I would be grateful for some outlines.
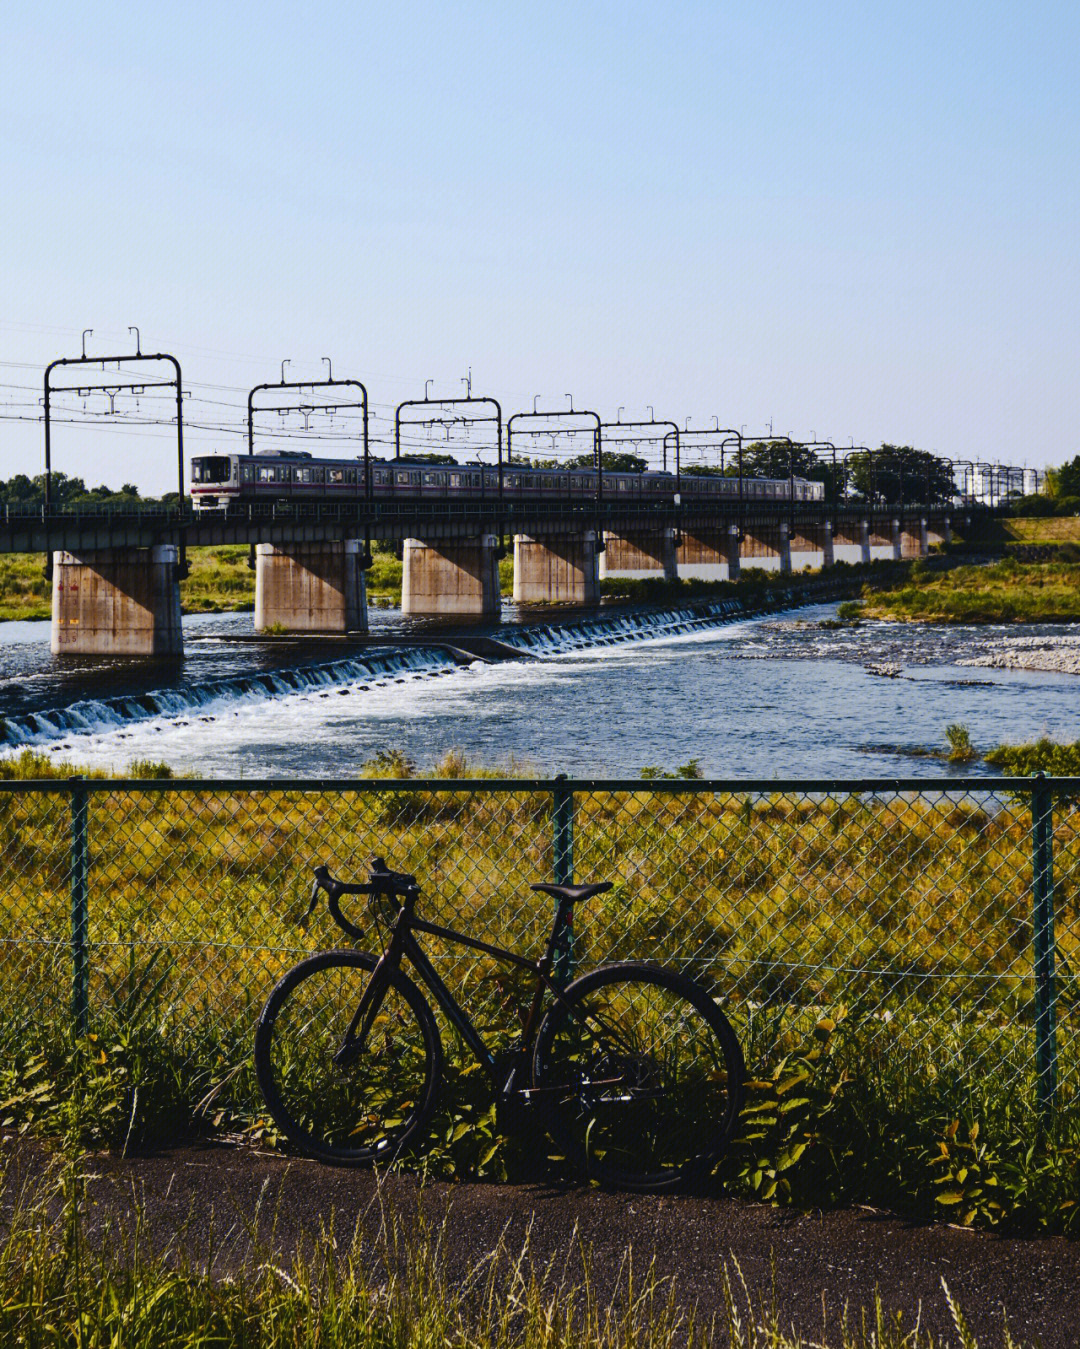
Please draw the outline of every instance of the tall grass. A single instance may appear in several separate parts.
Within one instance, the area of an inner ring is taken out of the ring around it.
[[[565,1253],[558,1267],[537,1268],[528,1250],[499,1245],[463,1280],[447,1276],[444,1230],[405,1230],[399,1218],[376,1215],[375,1231],[335,1232],[329,1216],[314,1254],[285,1261],[253,1236],[251,1252],[240,1268],[227,1275],[217,1271],[212,1233],[193,1251],[193,1238],[182,1226],[164,1246],[141,1206],[127,1227],[89,1230],[85,1181],[77,1161],[70,1161],[56,1177],[51,1193],[4,1183],[0,1197],[7,1212],[0,1248],[0,1343],[36,1349],[97,1349],[115,1345],[131,1349],[309,1349],[644,1349],[696,1349],[719,1344],[732,1349],[797,1349],[802,1343],[783,1329],[792,1319],[776,1301],[762,1304],[750,1294],[735,1262],[718,1271],[723,1309],[717,1318],[704,1318],[680,1306],[678,1287],[658,1278],[652,1265],[635,1271],[630,1250],[618,1286],[608,1298],[599,1297],[588,1259],[577,1249]],[[821,1349],[935,1349],[936,1339],[919,1329],[917,1317],[888,1314],[877,1298],[871,1314],[847,1318],[835,1337],[816,1342]],[[977,1342],[945,1287],[943,1294],[961,1345],[978,1349]],[[1018,1349],[1007,1330],[994,1340],[1006,1349]],[[252,1234],[259,1214],[250,1215]]]

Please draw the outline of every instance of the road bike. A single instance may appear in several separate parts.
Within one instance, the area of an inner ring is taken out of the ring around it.
[[[349,948],[320,953],[302,961],[280,978],[260,1015],[255,1038],[255,1068],[268,1109],[280,1129],[299,1150],[327,1162],[357,1165],[390,1162],[422,1148],[443,1075],[443,1048],[432,1000],[489,1078],[497,1101],[520,1120],[532,1119],[556,1142],[589,1180],[605,1186],[653,1192],[676,1188],[708,1172],[724,1152],[741,1108],[745,1070],[738,1038],[707,988],[676,970],[637,960],[603,965],[564,984],[559,975],[573,930],[574,907],[612,889],[612,882],[578,885],[538,883],[531,886],[557,902],[550,935],[541,958],[532,959],[416,916],[420,887],[414,876],[390,870],[375,857],[367,883],[344,883],[317,867],[304,927],[324,892],[332,919],[349,938],[365,942],[366,932],[343,914],[339,902],[346,895],[367,895],[375,918],[388,926],[388,939],[380,956]],[[493,1051],[447,987],[416,938],[424,933],[526,971],[535,979],[519,1034],[507,1051]],[[406,961],[431,998],[403,971]]]

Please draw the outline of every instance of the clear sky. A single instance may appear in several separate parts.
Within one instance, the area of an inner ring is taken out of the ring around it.
[[[41,425],[9,418],[36,415],[41,368],[53,356],[78,353],[81,329],[94,328],[90,351],[127,349],[127,324],[140,325],[145,348],[174,351],[199,398],[233,404],[290,358],[292,376],[317,375],[327,354],[336,374],[363,378],[380,408],[433,388],[452,395],[470,365],[477,392],[497,394],[509,411],[544,403],[646,414],[783,432],[849,443],[905,442],[956,457],[1053,464],[1080,451],[1080,78],[1080,8],[1068,4],[664,3],[248,4],[8,3],[0,20],[0,296],[0,474],[41,471]],[[133,479],[149,492],[171,486],[168,440],[127,430],[112,436],[66,427],[55,465],[95,481]],[[233,448],[236,436],[206,433],[199,444]],[[234,408],[217,406],[218,419],[238,424]]]

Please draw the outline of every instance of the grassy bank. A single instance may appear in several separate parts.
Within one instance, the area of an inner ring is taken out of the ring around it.
[[[581,966],[641,955],[687,968],[713,986],[743,1041],[753,1077],[741,1129],[716,1178],[734,1192],[806,1206],[862,1202],[967,1224],[1070,1230],[1080,1214],[1080,1080],[1073,1057],[1061,1053],[1059,1111],[1041,1127],[1034,1102],[1030,815],[1023,800],[715,793],[659,795],[645,782],[639,791],[583,793],[575,804],[575,874],[614,880],[615,888],[582,911],[576,942]],[[140,795],[118,788],[94,793],[89,806],[90,1035],[70,1036],[70,805],[64,797],[0,794],[0,882],[8,899],[0,919],[0,959],[8,995],[0,1007],[0,1095],[9,1129],[55,1132],[74,1123],[86,1142],[141,1148],[185,1132],[239,1135],[279,1147],[252,1077],[250,1044],[256,1015],[274,981],[306,951],[339,944],[341,936],[323,913],[306,937],[297,930],[314,862],[381,855],[424,880],[426,913],[490,941],[529,951],[541,947],[551,913],[527,886],[553,872],[551,797],[527,791],[485,795],[465,787],[386,792],[216,790]],[[423,1164],[438,1175],[559,1180],[563,1171],[541,1140],[503,1133],[487,1084],[445,1026],[448,1081]],[[1080,808],[1063,802],[1054,823],[1058,894],[1059,1024],[1064,1045],[1075,1027],[1080,959]],[[499,1046],[512,1043],[523,990],[481,959],[463,959],[434,943],[440,967]],[[410,764],[388,754],[371,770],[407,780]],[[458,780],[470,767],[457,755],[436,770]],[[47,775],[49,768],[27,755],[15,771]]]
[[[1080,563],[1024,563],[1007,559],[990,565],[967,565],[944,571],[930,571],[915,565],[909,578],[901,580],[891,588],[867,590],[857,606],[847,606],[843,616],[939,623],[1070,623],[1080,621]]]

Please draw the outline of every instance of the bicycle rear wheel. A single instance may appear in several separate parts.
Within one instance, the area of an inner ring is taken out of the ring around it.
[[[542,1022],[533,1054],[533,1085],[545,1125],[589,1179],[611,1187],[653,1192],[674,1188],[705,1172],[722,1154],[734,1128],[741,1104],[745,1070],[737,1036],[705,988],[678,972],[637,962],[604,967],[573,981]]]
[[[274,988],[261,1015],[255,1037],[255,1071],[271,1116],[298,1149],[326,1161],[356,1165],[393,1160],[423,1129],[433,1110],[442,1067],[441,1043],[432,1011],[417,987],[398,970],[390,976],[362,1049],[341,1066],[333,1061],[349,1036],[361,998],[377,962],[374,956],[349,950],[318,954],[292,968]]]

